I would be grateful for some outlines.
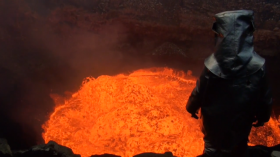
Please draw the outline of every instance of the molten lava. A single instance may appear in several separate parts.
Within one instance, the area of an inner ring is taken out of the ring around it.
[[[185,106],[192,89],[195,87],[196,79],[188,74],[181,72],[175,72],[174,70],[166,68],[152,68],[154,69],[139,70],[127,75],[122,74],[115,76],[101,76],[95,79],[91,77],[85,79],[79,91],[72,95],[72,97],[64,102],[64,104],[58,104],[49,119],[43,127],[45,131],[43,135],[45,142],[52,140],[62,145],[72,148],[74,153],[80,154],[84,157],[96,154],[101,154],[108,153],[128,157],[145,152],[163,153],[167,151],[171,151],[175,155],[179,157],[192,157],[201,154],[203,147],[202,135],[200,131],[199,122],[191,117],[185,110]],[[251,139],[251,143],[259,144],[259,137],[263,136],[270,139],[262,139],[266,145],[272,144],[279,142],[276,136],[274,123],[268,123],[271,125],[262,130],[260,135],[257,130],[253,130]],[[54,97],[55,101],[58,98]],[[270,143],[266,142],[270,140]]]

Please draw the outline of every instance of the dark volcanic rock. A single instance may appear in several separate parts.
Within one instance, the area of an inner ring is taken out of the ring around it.
[[[166,152],[163,154],[149,153],[144,153],[133,156],[134,157],[176,157],[174,156],[173,156],[172,152]]]
[[[59,145],[55,142],[51,141],[50,142],[46,144],[40,145],[35,146],[28,150],[22,151],[15,151],[13,152],[13,156],[18,157],[80,157],[82,156],[73,153],[71,149],[64,146]]]
[[[256,49],[267,55],[274,55],[279,51],[275,50],[280,38],[279,33],[280,17],[280,4],[278,0],[268,0],[264,1],[260,0],[221,0],[212,1],[204,0],[119,0],[104,0],[96,1],[88,0],[80,1],[76,0],[66,1],[58,1],[50,0],[47,5],[55,7],[60,6],[66,6],[52,11],[55,13],[49,16],[52,19],[57,19],[51,21],[52,26],[54,26],[60,30],[64,30],[58,27],[63,27],[62,22],[72,26],[93,31],[102,30],[103,25],[115,23],[113,21],[118,21],[124,24],[129,33],[134,34],[134,37],[139,36],[153,38],[158,38],[163,41],[169,40],[182,41],[195,41],[201,43],[211,43],[212,33],[211,29],[213,21],[212,18],[214,14],[227,10],[250,9],[255,11],[255,21],[257,29],[255,40],[257,44]]]
[[[0,28],[0,39],[21,38],[26,39],[24,32],[29,26],[33,26],[38,23],[42,23],[56,33],[69,38],[69,33],[79,30],[97,32],[107,31],[108,27],[103,27],[107,25],[115,25],[121,23],[124,27],[126,34],[133,37],[134,42],[141,42],[146,38],[154,39],[162,42],[171,41],[177,41],[184,42],[189,41],[204,44],[212,44],[212,40],[213,34],[211,30],[213,21],[212,17],[216,13],[229,10],[246,9],[250,9],[255,11],[255,21],[257,30],[255,34],[255,40],[257,44],[256,48],[263,54],[268,55],[274,55],[278,53],[277,47],[280,37],[279,31],[280,23],[280,4],[278,0],[238,0],[217,0],[213,1],[205,0],[115,0],[58,0],[45,0],[39,1],[33,0],[29,0],[25,3],[14,0],[10,2],[2,3],[3,11],[8,6],[14,8],[13,12],[2,12],[3,16],[9,14],[13,21],[6,20],[1,22],[8,25]],[[41,28],[31,28],[38,31]]]
[[[122,157],[120,156],[119,156],[111,154],[104,154],[102,155],[93,155],[90,157]]]
[[[157,48],[156,49],[151,55],[156,56],[177,56],[186,57],[186,55],[183,51],[183,50],[179,48],[179,47],[174,44],[169,42],[166,42],[164,43]]]
[[[5,139],[0,139],[0,156],[7,157],[12,157],[10,156],[17,157],[81,157],[80,155],[74,154],[70,148],[63,146],[59,145],[55,142],[51,141],[49,143],[35,146],[28,150],[23,150],[15,151],[11,152],[10,148]],[[274,151],[274,155],[280,154],[279,153],[280,149],[280,145],[279,144],[272,147],[268,147],[259,145],[255,146],[250,146],[247,152],[247,156],[254,157],[271,157],[271,155]],[[132,156],[135,157],[177,157],[172,154],[172,152],[165,152],[164,154],[160,154],[149,152],[140,154]],[[121,157],[121,156],[110,154],[105,154],[101,155],[93,155],[90,157]]]

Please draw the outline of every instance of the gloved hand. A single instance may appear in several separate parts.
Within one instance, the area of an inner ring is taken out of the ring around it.
[[[192,112],[191,117],[197,119],[200,118],[195,114],[197,113],[193,113]]]

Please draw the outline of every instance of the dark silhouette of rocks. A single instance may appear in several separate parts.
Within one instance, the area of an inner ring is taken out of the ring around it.
[[[0,139],[0,156],[3,157],[56,157],[81,157],[80,155],[76,154],[75,155],[71,149],[64,146],[60,145],[53,141],[51,141],[46,144],[39,145],[31,147],[30,149],[24,150],[15,150],[11,151],[10,147],[8,144],[6,139]],[[250,157],[271,157],[272,153],[275,157],[280,153],[276,151],[280,151],[280,144],[273,147],[268,147],[257,145],[259,146],[250,146],[248,150],[247,156]],[[135,157],[177,157],[172,154],[172,152],[166,152],[163,154],[148,152],[147,153],[143,153],[132,156]],[[122,157],[117,155],[111,154],[103,154],[101,155],[93,155],[90,157]]]
[[[82,156],[73,153],[71,149],[64,146],[62,146],[53,141],[51,141],[46,144],[45,144],[34,146],[31,149],[18,151],[13,151],[13,156],[16,157],[80,157]]]
[[[90,157],[122,157],[120,156],[119,156],[111,154],[104,154],[102,155],[93,155]]]
[[[177,156],[173,156],[172,152],[165,152],[164,154],[150,153],[144,153],[133,156],[134,157],[175,157]]]

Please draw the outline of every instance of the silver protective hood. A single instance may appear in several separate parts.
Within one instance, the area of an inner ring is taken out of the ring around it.
[[[220,42],[216,48],[216,52],[211,55],[206,59],[204,63],[207,68],[213,73],[218,76],[222,78],[231,78],[244,77],[252,74],[259,70],[265,64],[265,59],[259,56],[254,50],[253,42],[254,22],[254,12],[250,10],[238,10],[236,11],[228,11],[216,14],[215,17],[215,22],[212,29],[216,34],[217,37],[221,38]]]

